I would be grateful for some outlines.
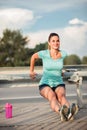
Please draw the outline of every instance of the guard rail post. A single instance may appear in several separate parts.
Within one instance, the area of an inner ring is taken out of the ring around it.
[[[78,78],[78,82],[77,80],[76,85],[77,97],[77,103],[80,109],[81,108],[83,107],[83,103],[82,90],[82,79],[83,81],[82,77],[81,77],[78,75],[77,74]]]
[[[70,77],[71,78],[67,80],[70,81],[71,81],[75,83],[76,85],[77,99],[77,103],[79,107],[79,108],[83,108],[83,103],[82,90],[82,82],[83,78],[77,73],[74,74]]]

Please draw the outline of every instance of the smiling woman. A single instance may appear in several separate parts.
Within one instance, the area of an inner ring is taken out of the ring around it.
[[[62,77],[63,61],[64,59],[67,55],[65,51],[64,50],[60,50],[60,42],[59,35],[56,33],[51,33],[49,36],[48,40],[48,44],[49,48],[47,50],[43,50],[36,53],[32,55],[30,65],[30,75],[32,79],[35,79],[37,74],[35,73],[34,69],[35,61],[41,58],[43,63],[43,74],[41,79],[39,83],[39,91],[41,95],[42,96],[48,100],[50,104],[52,110],[56,112],[56,113],[60,113],[61,119],[61,121],[65,121],[70,120],[74,116],[76,109],[77,108],[75,104],[70,105],[70,104],[66,98],[66,94],[65,83],[63,81]]]

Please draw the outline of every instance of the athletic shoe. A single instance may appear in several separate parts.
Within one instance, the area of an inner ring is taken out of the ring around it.
[[[67,106],[65,105],[63,105],[60,110],[61,121],[67,121],[68,119],[68,114],[69,110]]]
[[[70,107],[68,116],[68,120],[74,120],[74,116],[78,111],[78,105],[74,103],[72,103],[71,107]]]

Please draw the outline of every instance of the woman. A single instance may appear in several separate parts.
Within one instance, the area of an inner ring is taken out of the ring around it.
[[[65,51],[61,50],[60,49],[60,40],[59,35],[55,33],[51,33],[49,36],[48,41],[48,48],[47,50],[43,50],[36,53],[32,55],[30,65],[30,75],[33,80],[36,76],[36,73],[34,71],[35,60],[41,58],[43,63],[43,75],[40,81],[39,86],[39,90],[41,95],[48,100],[53,111],[60,113],[61,119],[61,121],[70,120],[76,112],[76,106],[74,103],[71,107],[70,104],[66,98],[66,92],[65,85],[62,78],[62,74],[63,62],[64,59],[67,55]]]

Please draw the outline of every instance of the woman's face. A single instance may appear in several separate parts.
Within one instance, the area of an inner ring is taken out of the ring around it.
[[[50,39],[50,41],[48,43],[51,49],[55,49],[55,50],[60,48],[60,41],[58,37],[59,36],[52,36]]]

